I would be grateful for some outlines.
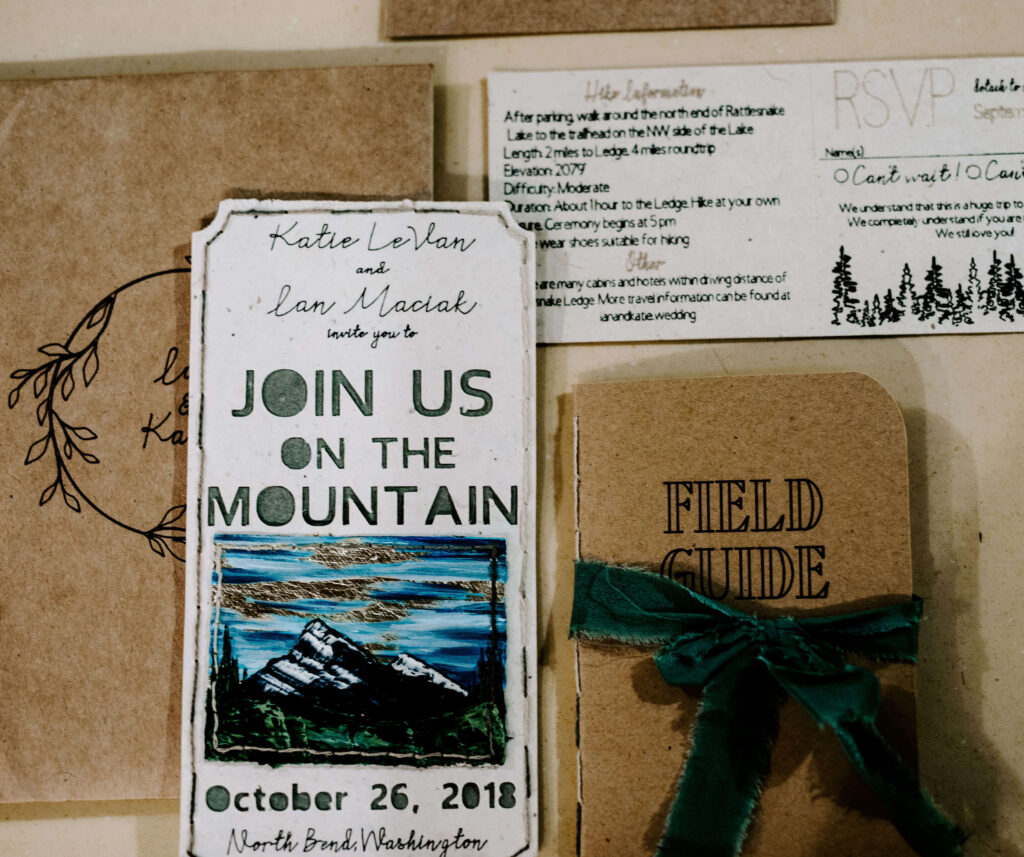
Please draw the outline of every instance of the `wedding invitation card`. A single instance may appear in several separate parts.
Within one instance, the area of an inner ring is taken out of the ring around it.
[[[226,201],[212,224],[194,238],[185,698],[181,853],[200,856],[263,850],[376,854],[394,850],[507,857],[537,848],[534,587],[534,358],[532,312],[533,243],[499,204],[371,204]]]

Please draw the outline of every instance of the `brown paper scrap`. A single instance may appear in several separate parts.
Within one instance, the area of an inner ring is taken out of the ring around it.
[[[437,0],[428,4],[418,0],[387,0],[385,32],[389,38],[625,31],[830,24],[836,22],[835,0],[689,0],[682,2],[675,0],[540,0]]]

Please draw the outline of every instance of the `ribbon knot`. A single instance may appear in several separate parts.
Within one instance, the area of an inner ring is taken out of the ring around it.
[[[654,573],[577,561],[571,636],[636,644],[662,643],[654,658],[661,675],[670,684],[704,688],[687,762],[655,857],[734,857],[739,853],[768,769],[779,707],[787,695],[797,700],[822,727],[830,726],[855,769],[886,806],[905,839],[920,854],[930,857],[955,857],[962,854],[963,833],[933,806],[916,779],[878,733],[875,723],[881,688],[875,674],[845,662],[845,654],[854,653],[878,660],[913,662],[916,656],[916,632],[921,606],[917,599],[877,609],[836,616],[759,618],[720,604]]]
[[[759,620],[754,617],[749,617],[749,624],[756,640],[761,644],[763,652],[779,650],[784,651],[798,644],[797,639],[800,635],[800,630],[796,623],[791,617],[785,616],[775,619]]]

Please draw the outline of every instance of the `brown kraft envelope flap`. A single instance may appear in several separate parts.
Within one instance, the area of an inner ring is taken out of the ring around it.
[[[0,567],[0,802],[170,797],[178,795],[183,591],[182,535],[186,461],[189,275],[187,254],[192,234],[212,217],[221,199],[230,197],[429,198],[432,192],[432,98],[429,66],[405,66],[131,77],[0,83],[0,279],[6,304],[0,327],[0,370],[5,383],[0,439],[5,477],[2,495],[4,560]]]
[[[666,574],[735,608],[762,615],[843,613],[904,599],[912,593],[906,437],[901,414],[885,390],[867,376],[851,374],[741,377],[590,384],[576,387],[579,557]],[[657,846],[688,750],[700,691],[671,686],[661,679],[648,648],[588,643],[578,645],[579,702],[580,844],[582,857],[650,855]],[[833,733],[821,729],[796,702],[784,702],[769,775],[743,849],[744,857],[811,857],[867,854],[908,855],[913,853],[842,752]],[[909,765],[914,763],[914,679],[911,665],[870,665],[883,685],[879,729]]]

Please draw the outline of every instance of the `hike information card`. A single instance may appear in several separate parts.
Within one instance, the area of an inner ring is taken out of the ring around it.
[[[518,222],[537,236],[538,269],[536,299],[540,342],[829,336],[1021,331],[1024,327],[1024,194],[1024,60],[1015,57],[747,66],[492,73],[488,81],[490,199],[508,201]]]
[[[225,201],[211,226],[194,236],[187,597],[181,854],[202,856],[257,852],[455,855],[508,856],[536,851],[534,568],[534,366],[532,238],[515,225],[503,204],[342,203]]]
[[[872,379],[856,374],[681,379],[587,384],[576,387],[578,550],[582,561],[644,570],[636,578],[611,570],[616,600],[597,605],[578,589],[574,615],[608,609],[603,618],[628,617],[622,642],[581,639],[578,646],[579,837],[581,857],[655,854],[672,816],[684,815],[712,791],[721,771],[755,768],[765,777],[750,791],[742,857],[816,857],[823,854],[912,855],[894,822],[843,753],[834,729],[822,729],[803,706],[756,670],[742,675],[743,698],[727,707],[745,718],[718,744],[714,724],[694,725],[715,703],[707,687],[669,683],[655,661],[657,646],[639,642],[674,614],[644,598],[645,580],[676,582],[739,618],[731,624],[710,609],[698,636],[712,651],[701,661],[715,677],[751,651],[742,644],[753,617],[815,623],[827,617],[861,633],[846,649],[864,655],[862,641],[871,637],[846,614],[873,609],[906,609],[912,593],[906,440],[901,413],[889,395]],[[911,766],[914,758],[914,675],[910,664],[863,662],[881,683],[879,729],[889,745]],[[811,669],[839,688],[851,674],[872,682],[834,659],[835,652],[786,621],[760,631],[768,663],[786,663],[796,676],[806,665],[787,653],[785,643],[815,654]],[[714,839],[736,811],[725,799],[692,819],[677,836]],[[711,740],[709,770],[696,796],[677,785],[699,739]],[[696,642],[679,657],[697,662]],[[734,853],[693,847],[693,853]],[[764,732],[762,747],[751,737]]]

